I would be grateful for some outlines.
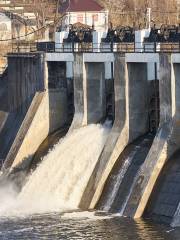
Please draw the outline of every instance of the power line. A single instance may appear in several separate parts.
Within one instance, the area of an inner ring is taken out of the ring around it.
[[[45,24],[47,25],[43,26],[40,28],[30,32],[31,33],[27,33],[27,34],[16,37],[14,37],[7,39],[0,39],[0,42],[3,42],[15,40],[20,40],[18,39],[23,38],[30,35],[40,31],[54,25],[62,19],[65,15],[64,13],[64,15],[59,18],[56,19],[56,21],[55,19],[53,23]]]
[[[56,25],[66,14],[64,14],[60,17],[57,18],[57,13],[59,5],[59,0],[58,0],[57,7],[57,8],[54,15],[54,21],[51,23],[47,24],[44,26],[42,26],[42,27],[25,34],[26,35],[22,35],[17,37],[13,37],[10,39],[0,39],[0,42],[4,42],[9,41],[18,40],[22,38],[26,38],[25,37],[33,34],[54,25],[55,27]],[[0,7],[0,12],[4,13],[5,15],[6,13],[11,16],[12,15],[16,17],[16,20],[20,21],[22,24],[27,25],[29,20],[30,19],[26,20],[18,15],[11,12],[3,9],[1,8]]]
[[[0,39],[0,42],[12,41],[13,40],[18,40],[25,37],[33,34],[47,28],[56,24],[65,16],[67,15],[65,14],[64,13],[61,17],[57,18],[57,10],[54,17],[54,22],[52,23],[47,24],[44,26],[42,26],[42,27],[32,31],[24,35],[18,36],[19,37],[14,37],[7,39]],[[140,11],[144,14],[146,13],[142,12],[142,9],[136,9],[136,11],[134,10],[124,11],[110,11],[111,14],[128,15],[135,15]],[[22,18],[18,16],[18,15],[8,11],[4,10],[5,9],[0,9],[0,12],[5,13],[12,14],[12,15],[17,17],[20,22],[24,24],[28,24],[27,23],[25,19],[21,19]],[[152,13],[170,14],[178,14],[178,12],[170,11],[164,11],[156,10],[152,10]],[[89,19],[92,17],[88,17]],[[23,20],[21,22],[20,19]]]
[[[144,11],[141,9],[138,10],[137,8],[136,11],[132,10],[126,11],[119,11],[121,10],[114,11],[110,11],[111,15],[112,13],[115,14],[123,14],[121,15],[125,14],[123,15],[132,14],[136,14],[140,12],[144,14]],[[156,10],[152,10],[152,13],[156,13],[169,14],[178,14],[178,11],[164,11]],[[146,10],[145,8],[144,10]]]

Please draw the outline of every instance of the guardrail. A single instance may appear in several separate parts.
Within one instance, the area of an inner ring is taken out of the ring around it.
[[[16,53],[33,52],[40,51],[50,53],[56,52],[69,53],[79,52],[86,53],[113,53],[117,52],[122,53],[157,53],[161,52],[166,53],[180,53],[180,42],[176,43],[165,42],[161,43],[154,42],[148,43],[150,42],[139,43],[141,42],[131,43],[95,43],[97,44],[91,43],[84,43],[86,42],[78,43],[66,43],[44,42],[38,42],[40,43],[36,43],[24,45],[13,45],[12,50],[12,51]]]

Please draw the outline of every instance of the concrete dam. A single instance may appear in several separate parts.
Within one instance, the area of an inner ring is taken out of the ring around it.
[[[3,195],[7,185],[13,188],[13,194],[9,194],[11,205],[0,209],[2,215],[17,214],[17,212],[31,213],[70,209],[92,210],[96,209],[113,213],[132,218],[148,217],[176,226],[180,226],[180,183],[179,178],[180,168],[179,164],[180,132],[180,106],[179,85],[180,71],[180,55],[176,53],[154,53],[136,52],[132,53],[104,52],[36,52],[23,53],[8,53],[8,68],[0,78],[0,157],[2,165],[0,181]],[[37,153],[41,152],[43,145],[46,152],[36,159]],[[149,66],[153,69],[153,76],[149,77]],[[56,140],[48,141],[57,132]],[[4,202],[8,201],[5,197]]]

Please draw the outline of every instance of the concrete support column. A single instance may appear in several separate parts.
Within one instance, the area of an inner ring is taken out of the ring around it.
[[[163,167],[166,162],[178,148],[179,144],[179,129],[177,123],[178,122],[176,118],[178,118],[179,109],[177,105],[178,102],[176,98],[178,89],[176,89],[178,85],[175,83],[175,79],[170,76],[172,76],[171,69],[172,69],[170,56],[164,55],[160,55],[160,125],[150,151],[135,180],[132,187],[131,195],[130,195],[125,209],[123,215],[127,216],[131,216],[135,218],[141,217],[144,211],[157,179]],[[174,108],[177,112],[174,114]]]
[[[83,56],[83,54],[77,53],[78,54],[74,54],[74,63],[73,67],[74,77],[74,102],[75,112],[72,124],[70,129],[78,128],[82,126],[87,124],[87,115],[85,109],[87,109],[87,104],[85,99],[86,94],[87,94],[85,90],[86,90],[86,85],[85,66]]]
[[[46,87],[45,79],[44,74],[45,76],[45,58],[44,54],[40,53],[29,53],[28,55],[22,54],[9,54],[8,57],[8,72],[9,70],[8,79],[8,95],[9,109],[11,112],[19,110],[26,112],[28,106],[32,99],[34,95],[37,91],[44,91]]]
[[[120,149],[122,150],[127,145],[128,139],[128,132],[127,117],[126,113],[127,105],[128,104],[126,100],[127,88],[126,75],[127,71],[126,70],[125,57],[121,57],[120,55],[115,55],[115,79],[114,83],[115,93],[115,119],[113,127],[109,136],[107,142],[96,166],[92,174],[81,201],[80,206],[83,209],[94,208],[101,195],[105,182],[118,156],[119,149],[117,148],[119,135],[121,137],[121,144]]]
[[[115,102],[115,120],[112,129],[108,138],[106,144],[90,179],[86,189],[83,195],[82,200],[80,204],[80,208],[85,209],[94,209],[101,195],[103,188],[108,177],[113,167],[119,156],[127,145],[130,142],[147,131],[146,127],[147,115],[147,111],[145,101],[147,89],[147,81],[146,77],[147,73],[145,66],[140,75],[138,70],[135,65],[134,67],[136,70],[134,79],[133,74],[134,70],[132,65],[128,71],[128,67],[125,61],[125,56],[121,56],[120,54],[115,54],[115,76],[114,80]],[[141,91],[141,95],[138,95],[138,91]]]
[[[9,58],[11,63],[18,67],[18,71],[13,76],[9,75],[9,93],[12,94],[8,97],[13,108],[0,132],[0,158],[4,159],[3,170],[11,170],[16,167],[20,170],[27,170],[34,155],[41,144],[49,135],[65,125],[67,122],[68,117],[67,106],[67,93],[65,81],[65,64],[56,64],[51,62],[51,66],[44,60],[43,55],[29,55],[26,56],[21,55],[18,57],[13,55]],[[53,88],[48,88],[48,83],[52,82]],[[20,111],[19,108],[24,110],[24,112]],[[14,68],[11,64],[9,68]],[[52,72],[55,77],[52,77]]]
[[[172,110],[174,117],[173,125],[175,126],[174,133],[171,139],[172,144],[175,144],[176,148],[178,145],[180,150],[180,64],[172,64],[172,79],[174,83],[173,87],[171,88],[173,89],[172,94],[174,97],[172,104],[174,106]],[[172,227],[180,226],[180,201],[171,224]]]

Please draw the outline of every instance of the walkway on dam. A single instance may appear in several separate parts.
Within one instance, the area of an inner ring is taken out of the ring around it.
[[[37,52],[37,51],[49,53],[104,53],[180,53],[180,43],[172,42],[163,42],[161,47],[161,43],[155,42],[151,42],[147,43],[147,42],[121,43],[101,43],[103,42],[95,43],[91,43],[86,45],[85,43],[67,43],[69,44],[50,42],[39,42],[41,43],[34,44],[20,45],[13,44],[12,50],[14,53],[27,52]]]

